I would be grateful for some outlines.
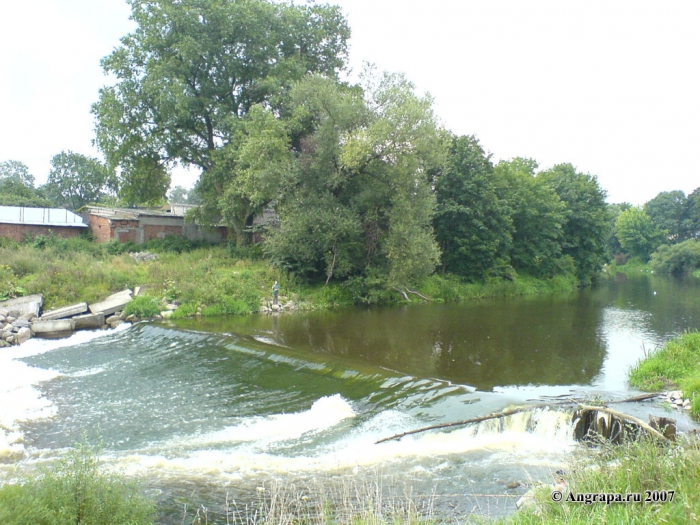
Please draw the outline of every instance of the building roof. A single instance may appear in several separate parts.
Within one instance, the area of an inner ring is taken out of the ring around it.
[[[163,217],[184,218],[184,212],[180,213],[156,209],[124,208],[94,207],[90,205],[87,209],[89,214],[117,220],[136,220],[140,217]]]
[[[49,226],[87,227],[82,217],[72,212],[65,209],[51,208],[36,208],[16,206],[0,206],[0,223]]]

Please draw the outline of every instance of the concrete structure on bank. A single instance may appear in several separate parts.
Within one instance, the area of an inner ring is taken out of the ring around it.
[[[65,209],[51,208],[36,208],[16,206],[0,206],[0,237],[8,237],[16,241],[23,241],[27,236],[48,235],[52,234],[63,238],[76,237],[88,227],[84,222],[82,217]]]
[[[227,228],[219,227],[212,231],[206,231],[195,224],[185,223],[185,213],[192,206],[180,205],[173,205],[169,210],[93,207],[86,207],[84,215],[95,237],[98,242],[108,242],[114,240],[121,242],[132,242],[136,244],[140,244],[153,239],[161,239],[169,235],[179,235],[191,240],[205,240],[211,242],[221,242],[227,239]]]

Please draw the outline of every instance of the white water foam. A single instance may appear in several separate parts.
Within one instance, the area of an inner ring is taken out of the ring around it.
[[[81,331],[66,339],[50,340],[34,338],[21,345],[0,350],[0,457],[15,456],[24,454],[23,436],[20,430],[20,423],[54,417],[57,409],[49,400],[42,396],[36,385],[41,382],[48,381],[60,376],[60,372],[33,367],[17,360],[24,358],[45,353],[59,348],[81,344],[108,335],[115,331]],[[120,325],[116,330],[126,330],[130,325]]]
[[[496,424],[475,425],[450,431],[435,431],[405,437],[401,440],[375,444],[379,439],[420,425],[408,415],[392,410],[383,412],[360,425],[339,441],[325,446],[312,456],[291,457],[272,453],[266,444],[285,439],[296,439],[313,430],[318,431],[336,425],[351,414],[352,409],[339,395],[320,399],[310,411],[272,416],[263,421],[257,418],[248,426],[240,426],[194,438],[187,443],[196,447],[193,452],[161,455],[136,454],[114,459],[119,466],[135,474],[145,473],[174,478],[200,476],[207,478],[216,477],[222,480],[237,480],[249,475],[329,472],[376,466],[395,461],[415,461],[485,450],[492,460],[536,464],[561,464],[562,457],[574,446],[570,414],[548,410],[538,410],[511,418],[502,427]],[[237,442],[236,446],[218,449],[210,445]],[[246,436],[246,428],[252,431]]]

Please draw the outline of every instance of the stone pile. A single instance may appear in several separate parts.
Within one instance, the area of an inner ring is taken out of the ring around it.
[[[271,313],[287,311],[292,311],[297,309],[297,304],[292,300],[285,296],[280,296],[278,304],[273,304],[272,300],[265,298],[261,300],[261,305],[259,311],[261,313]]]
[[[159,257],[155,254],[150,252],[130,252],[129,255],[134,258],[137,263],[140,263],[146,261],[150,261],[155,260]]]
[[[691,401],[688,399],[684,399],[682,391],[678,390],[676,391],[671,391],[665,394],[666,395],[661,398],[670,404],[674,407],[678,409],[691,410]]]
[[[132,300],[133,291],[127,289],[112,295],[100,302],[88,305],[84,302],[48,311],[42,313],[43,296],[39,294],[10,300],[0,303],[0,347],[21,344],[31,337],[52,338],[61,338],[71,336],[75,330],[114,328],[126,321],[122,311],[124,306]]]

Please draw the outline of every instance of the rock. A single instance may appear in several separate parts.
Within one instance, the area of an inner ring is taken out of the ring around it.
[[[155,260],[159,258],[156,254],[149,252],[132,252],[128,254],[138,263]]]
[[[82,302],[80,303],[56,309],[43,313],[41,317],[42,320],[49,320],[62,319],[72,317],[78,315],[84,314],[88,310],[88,306],[86,302]]]
[[[21,344],[25,342],[29,339],[31,338],[31,330],[28,328],[22,327],[24,328],[20,328],[16,337],[17,339],[17,344]]]
[[[161,311],[160,316],[164,319],[166,319],[172,317],[173,313],[173,311],[171,310],[164,310],[166,311]]]
[[[133,293],[133,297],[135,297],[139,295],[141,288],[140,286],[136,286]]]
[[[98,329],[102,327],[105,323],[105,317],[103,313],[99,313],[97,314],[86,314],[73,317],[74,325],[76,330],[91,329]]]
[[[19,316],[19,319],[23,320],[30,321],[35,317],[32,312],[28,312],[30,313],[25,313]]]
[[[10,315],[9,315],[7,316],[6,317],[6,321],[9,325],[17,320],[17,318]]]
[[[117,320],[111,323],[108,323],[111,328],[115,328],[123,324],[124,324],[124,320],[117,318]]]
[[[171,303],[166,305],[166,310],[173,311],[177,310],[179,306]]]
[[[7,343],[11,345],[15,343],[15,336],[13,335],[9,335],[5,340]]]
[[[271,310],[275,312],[278,312],[280,309],[280,305],[278,304],[272,304],[271,306]]]
[[[0,307],[0,315],[4,316],[2,317],[7,317],[9,314],[9,310],[3,307]]]
[[[12,327],[17,329],[22,328],[29,328],[30,324],[30,322],[26,320],[19,318],[12,323]]]
[[[294,310],[296,307],[295,303],[292,301],[288,301],[284,306],[285,309],[290,310]]]
[[[267,313],[271,311],[267,306],[261,306],[259,310],[260,313]]]
[[[6,315],[0,314],[0,324],[5,322],[6,317],[4,316]]]
[[[159,321],[163,319],[164,318],[160,315],[156,315],[152,317],[152,320],[157,321]]]
[[[127,316],[125,320],[127,322],[134,322],[136,320],[136,316],[134,314],[130,314],[132,315]]]
[[[116,315],[112,315],[112,316],[106,318],[105,321],[106,324],[111,325],[117,321],[121,320],[120,316]]]

